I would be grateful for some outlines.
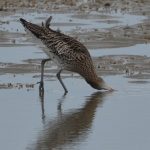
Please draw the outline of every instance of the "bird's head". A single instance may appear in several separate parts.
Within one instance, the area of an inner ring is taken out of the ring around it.
[[[98,77],[96,80],[92,80],[92,81],[87,80],[87,83],[91,85],[94,89],[101,90],[113,91],[115,90],[108,85],[106,83],[103,79]]]

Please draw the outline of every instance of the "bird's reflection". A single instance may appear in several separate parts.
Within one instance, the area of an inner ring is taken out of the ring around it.
[[[84,140],[87,136],[91,128],[94,116],[98,105],[102,105],[105,96],[109,94],[110,92],[98,92],[94,93],[85,99],[85,103],[82,108],[73,110],[64,114],[61,110],[61,104],[65,98],[65,96],[63,96],[61,101],[59,101],[59,111],[61,112],[61,116],[59,112],[58,115],[55,119],[47,121],[43,131],[40,134],[36,143],[32,148],[36,150],[41,150],[46,149],[44,150],[61,149],[67,149],[64,147],[70,147],[70,148],[77,143]],[[44,102],[44,98],[41,102],[42,110],[42,117],[44,117],[45,119],[44,110]]]
[[[42,122],[45,123],[46,116],[45,115],[44,101],[44,94],[41,95],[40,91],[39,93],[39,97],[41,105],[41,111],[42,115],[41,113]],[[63,96],[57,100],[59,100],[57,108],[58,110],[60,114],[62,110],[61,108],[64,101],[66,97],[66,94],[63,94],[65,95],[61,95]]]
[[[45,123],[45,115],[44,102],[44,93],[42,96],[39,92],[39,96],[41,104],[41,110],[42,114],[41,119],[42,117],[42,122]]]

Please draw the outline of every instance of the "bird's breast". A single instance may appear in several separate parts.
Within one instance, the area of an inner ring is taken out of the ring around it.
[[[56,64],[54,65],[58,65],[57,66],[62,68],[63,66],[63,62],[61,58],[55,54],[49,49],[46,51],[46,53],[51,60]]]

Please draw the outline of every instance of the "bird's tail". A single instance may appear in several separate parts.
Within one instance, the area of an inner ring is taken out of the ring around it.
[[[29,22],[21,18],[20,17],[20,21],[25,28],[27,29],[34,35],[38,38],[40,38],[40,36],[41,36],[46,33],[45,32],[45,31],[43,27]]]

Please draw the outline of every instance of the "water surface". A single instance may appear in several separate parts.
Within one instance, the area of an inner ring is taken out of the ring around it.
[[[22,89],[0,90],[1,100],[0,110],[1,126],[0,130],[1,134],[0,138],[1,140],[1,148],[10,149],[13,147],[17,150],[22,149],[57,149],[84,149],[89,150],[92,148],[97,149],[100,147],[103,149],[145,149],[150,146],[149,142],[150,136],[149,130],[150,122],[149,107],[150,103],[149,98],[150,95],[149,90],[150,84],[135,84],[128,82],[132,79],[123,78],[122,76],[109,76],[104,78],[108,82],[118,91],[112,93],[110,92],[97,92],[87,85],[83,79],[70,78],[63,80],[70,92],[65,96],[63,96],[63,90],[58,81],[47,81],[45,85],[45,93],[44,97],[39,97],[38,92],[38,85],[32,90],[26,91],[28,90]],[[31,76],[23,76],[18,75],[15,80],[20,81],[23,79],[27,82],[31,81]],[[12,80],[14,77],[7,75],[7,81]]]

